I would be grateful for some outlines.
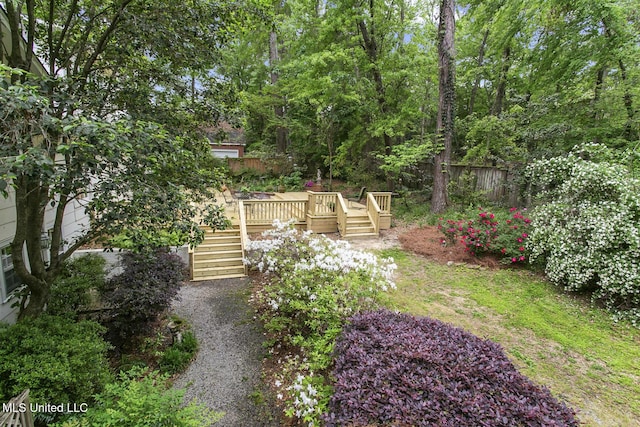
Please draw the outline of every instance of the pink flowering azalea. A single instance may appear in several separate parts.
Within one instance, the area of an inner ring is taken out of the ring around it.
[[[525,256],[520,256],[519,260],[522,261],[524,261],[526,259]]]
[[[523,246],[520,246],[519,249],[519,251],[523,252],[525,249]]]

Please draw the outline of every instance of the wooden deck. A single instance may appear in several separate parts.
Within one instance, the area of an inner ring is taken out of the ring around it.
[[[200,247],[195,248],[191,254],[192,280],[205,280],[218,276],[223,277],[241,273],[241,260],[244,253],[244,243],[248,238],[248,234],[258,233],[272,228],[273,220],[290,221],[299,229],[311,231],[315,233],[332,233],[339,232],[343,239],[377,238],[380,230],[391,228],[391,192],[371,192],[366,194],[366,204],[345,200],[339,192],[291,192],[270,194],[268,198],[233,198],[228,190],[226,194],[216,193],[216,203],[225,205],[225,213],[232,223],[235,231],[230,230],[224,233],[227,240],[222,240],[222,236],[209,235]],[[240,255],[235,253],[236,245],[240,245],[241,249]],[[223,251],[218,254],[216,247]],[[228,273],[223,267],[229,266]]]
[[[315,205],[315,216],[337,216],[333,210],[337,204],[337,193],[331,192],[299,192],[271,193],[271,198],[255,198],[237,199],[228,191],[224,194],[216,190],[216,204],[225,205],[225,213],[234,225],[239,225],[239,206],[241,201],[246,211],[248,208],[251,223],[271,226],[274,219],[288,220],[292,218],[298,218],[300,223],[306,223],[306,214],[302,215],[301,209],[306,213],[309,209],[308,205],[310,198],[314,195],[313,201]],[[345,212],[348,218],[360,216],[367,211],[367,205],[353,201],[345,201]],[[282,208],[273,208],[271,201],[293,202],[292,203],[282,204]],[[387,213],[390,217],[390,210],[386,204],[382,212],[383,216]],[[301,208],[300,202],[308,204],[303,208]],[[390,193],[378,193],[388,195],[390,204]],[[334,232],[338,229],[324,232]],[[256,213],[261,214],[256,217]]]

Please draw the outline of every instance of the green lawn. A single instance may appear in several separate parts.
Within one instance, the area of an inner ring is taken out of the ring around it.
[[[435,264],[423,258],[395,249],[382,252],[383,256],[393,256],[398,265],[397,288],[390,296],[390,307],[416,315],[434,317],[501,344],[516,366],[527,376],[537,383],[548,387],[554,395],[566,402],[578,412],[578,419],[587,426],[640,426],[640,331],[625,324],[615,324],[607,313],[590,305],[588,299],[566,294],[529,271],[505,270],[489,270],[458,265],[450,266]]]

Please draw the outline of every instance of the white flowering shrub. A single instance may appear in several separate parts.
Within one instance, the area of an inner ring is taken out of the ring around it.
[[[295,366],[286,368],[294,381],[286,387],[279,379],[281,395],[288,405],[288,414],[306,422],[311,426],[317,425],[330,397],[331,389],[323,373],[330,367],[336,338],[349,317],[361,311],[378,308],[385,291],[395,288],[393,277],[396,267],[392,259],[382,259],[371,253],[352,249],[346,241],[334,241],[324,236],[297,231],[292,224],[275,221],[273,229],[263,233],[262,238],[248,242],[245,263],[250,267],[263,273],[266,280],[261,288],[255,292],[254,299],[273,344],[280,348],[298,348],[304,357],[300,359],[288,359],[296,361]]]
[[[530,166],[529,173],[533,183],[541,189],[540,197],[542,204],[531,213],[532,227],[527,243],[531,260],[542,259],[545,263],[545,271],[551,281],[572,291],[592,291],[594,299],[600,300],[614,313],[616,318],[627,318],[640,327],[640,181],[632,176],[624,165],[606,161],[597,162],[593,157],[594,151],[602,158],[603,148],[595,143],[575,149],[566,156],[538,161]]]

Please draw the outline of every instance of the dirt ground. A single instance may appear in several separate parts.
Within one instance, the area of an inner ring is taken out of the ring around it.
[[[449,244],[443,245],[442,240],[444,236],[436,226],[424,226],[420,227],[400,225],[380,232],[380,238],[376,240],[351,241],[353,247],[359,249],[373,249],[377,250],[398,247],[425,257],[440,264],[465,264],[476,265],[488,268],[499,268],[501,265],[497,257],[489,256],[476,257],[464,251],[464,245],[457,243],[453,245]]]

